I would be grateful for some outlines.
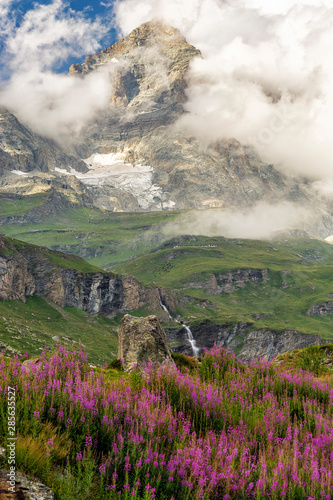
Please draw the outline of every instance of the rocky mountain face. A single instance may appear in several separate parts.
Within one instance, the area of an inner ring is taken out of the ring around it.
[[[232,139],[221,141],[204,148],[196,139],[177,126],[177,121],[185,111],[183,105],[186,100],[187,72],[191,59],[202,56],[194,47],[190,46],[178,31],[161,23],[151,22],[143,25],[108,49],[88,57],[82,65],[73,65],[69,72],[82,76],[112,62],[120,67],[115,72],[113,97],[109,107],[101,117],[86,130],[86,141],[93,153],[86,161],[90,171],[78,177],[96,193],[103,192],[96,203],[107,209],[146,210],[223,207],[246,208],[261,200],[270,202],[291,201],[307,205],[311,202],[302,183],[287,177],[276,170],[274,166],[265,164],[251,147],[246,147]],[[124,203],[118,193],[125,192],[133,196]]]
[[[160,306],[161,295],[170,297],[170,301],[175,300],[175,295],[172,291],[144,287],[136,278],[129,276],[120,276],[112,273],[98,272],[98,269],[85,263],[82,259],[68,256],[59,252],[53,252],[47,249],[26,244],[0,236],[0,300],[18,300],[25,301],[26,297],[35,294],[53,302],[61,307],[70,306],[83,310],[90,314],[102,314],[108,316],[115,316],[118,312],[135,310],[144,307],[148,307],[152,310],[158,310]],[[85,266],[82,271],[82,262]]]
[[[318,335],[306,334],[294,330],[276,331],[266,328],[260,329],[256,329],[253,323],[244,322],[224,324],[216,324],[207,320],[192,328],[192,333],[201,354],[204,348],[208,349],[214,347],[215,344],[224,347],[228,350],[236,353],[238,358],[243,361],[248,362],[255,359],[263,359],[267,361],[272,361],[278,355],[298,349],[302,349],[314,345],[326,344],[327,342]],[[172,347],[173,351],[189,355],[193,355],[192,349],[185,328],[175,329],[169,327],[166,331]]]
[[[322,200],[318,204],[305,180],[288,177],[270,165],[263,162],[251,146],[245,146],[231,138],[204,147],[201,143],[178,125],[179,118],[185,113],[184,104],[187,98],[188,70],[192,60],[201,56],[200,52],[188,43],[178,30],[155,21],[144,24],[112,46],[87,57],[84,63],[71,65],[70,73],[78,78],[110,66],[113,92],[108,106],[100,112],[98,118],[87,124],[80,140],[67,153],[64,146],[33,134],[5,109],[1,110],[0,131],[0,158],[1,170],[0,193],[27,194],[45,190],[45,182],[50,181],[57,191],[60,184],[70,186],[76,178],[81,193],[86,193],[82,203],[113,211],[140,211],[178,209],[233,208],[245,210],[262,200],[269,203],[294,202],[313,213],[299,228],[324,238],[333,231],[330,205]],[[44,176],[35,172],[47,172]]]
[[[7,173],[13,171],[18,175],[34,171],[45,172],[50,172],[57,168],[67,168],[70,166],[79,171],[85,171],[87,169],[83,161],[79,158],[65,152],[60,145],[49,139],[45,138],[33,133],[29,128],[20,123],[18,119],[4,107],[0,105],[0,175],[2,176]]]

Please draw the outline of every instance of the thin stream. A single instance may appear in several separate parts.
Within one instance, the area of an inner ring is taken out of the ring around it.
[[[184,327],[187,334],[188,340],[190,342],[193,354],[196,357],[198,357],[200,349],[197,347],[196,342],[191,331],[190,327],[183,322],[182,323],[183,327]],[[170,320],[174,320],[165,304],[164,305],[161,299],[160,300],[160,304],[164,311],[168,313],[169,317]],[[178,320],[175,320],[176,321],[178,322]]]

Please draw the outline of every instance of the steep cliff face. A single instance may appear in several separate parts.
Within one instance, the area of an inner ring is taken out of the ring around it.
[[[0,300],[18,300],[25,301],[26,296],[37,294],[53,302],[61,307],[70,306],[83,310],[92,315],[102,314],[106,316],[115,316],[118,312],[136,310],[146,306],[153,310],[160,310],[160,290],[156,288],[145,288],[136,278],[129,276],[122,277],[116,274],[103,272],[86,263],[80,258],[68,256],[59,252],[53,252],[45,248],[38,247],[0,236]],[[176,300],[174,292],[168,292],[169,296]]]
[[[79,157],[66,153],[61,147],[53,141],[35,134],[25,126],[20,123],[18,119],[4,107],[0,105],[0,176],[9,171],[24,172],[28,172],[35,170],[42,172],[46,172],[53,171],[56,167],[60,169],[72,167],[79,171],[85,171],[86,167]]]
[[[246,362],[256,359],[262,359],[270,361],[280,354],[314,345],[318,345],[327,343],[318,335],[305,334],[294,330],[276,331],[266,328],[260,329],[256,329],[253,323],[247,322],[216,324],[212,323],[209,319],[198,325],[192,327],[192,332],[202,355],[204,348],[210,349],[216,344],[224,347],[233,352],[235,352],[238,358]],[[193,354],[184,328],[173,329],[170,328],[166,329],[169,340],[174,351],[189,355]]]
[[[28,295],[32,295],[35,291],[35,281],[28,268],[28,263],[24,257],[10,249],[4,238],[0,235],[0,300],[20,300],[25,301],[25,297]]]
[[[124,118],[123,122],[127,122],[129,126],[121,127],[119,120],[115,121],[116,128],[107,132],[107,124],[102,122],[98,131],[103,134],[98,141],[118,139],[122,139],[121,132],[126,131],[126,138],[135,137],[142,137],[143,133],[172,121],[178,113],[183,113],[183,108],[178,105],[186,101],[185,90],[187,85],[185,77],[191,60],[195,57],[200,56],[200,52],[187,42],[178,30],[159,21],[153,21],[144,24],[134,30],[125,38],[98,53],[88,56],[83,64],[75,64],[70,67],[70,73],[82,76],[101,67],[102,65],[113,64],[113,95],[110,104],[114,105],[112,115],[115,116],[117,110],[122,112],[131,110],[132,115]]]

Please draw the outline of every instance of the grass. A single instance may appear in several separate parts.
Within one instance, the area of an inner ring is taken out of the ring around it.
[[[43,205],[45,201],[47,194],[43,193],[27,196],[11,196],[5,195],[3,199],[0,200],[0,216],[1,218],[17,216],[23,215],[34,209]]]
[[[0,341],[11,346],[15,350],[23,353],[27,351],[34,356],[39,356],[45,345],[51,348],[60,343],[66,345],[70,348],[77,348],[82,343],[87,353],[89,362],[101,365],[110,363],[117,355],[117,321],[103,317],[93,317],[82,311],[72,307],[59,308],[40,297],[27,297],[26,304],[19,301],[0,301]]]
[[[6,235],[27,242],[78,255],[89,261],[93,265],[107,269],[113,269],[116,264],[127,261],[153,249],[159,241],[157,234],[166,223],[172,222],[179,212],[170,212],[116,213],[80,207],[79,208],[62,210],[56,216],[52,215],[46,216],[39,222],[28,222],[22,225],[2,224],[1,231]],[[8,206],[5,212],[0,211],[0,219],[8,215]],[[22,214],[27,210],[23,209]]]
[[[15,253],[20,253],[24,255],[31,255],[39,260],[43,258],[49,261],[50,266],[65,269],[72,269],[84,273],[92,273],[103,272],[103,270],[87,262],[79,256],[66,254],[62,252],[52,251],[50,249],[25,242],[8,237],[5,237],[5,248],[1,250],[1,255],[5,256],[6,254],[15,255]]]
[[[295,367],[299,369],[306,370],[313,372],[316,377],[323,377],[333,374],[333,347],[330,343],[325,345],[313,346],[303,349],[299,349],[283,354],[277,356],[275,362],[277,364],[284,368],[291,368]]]

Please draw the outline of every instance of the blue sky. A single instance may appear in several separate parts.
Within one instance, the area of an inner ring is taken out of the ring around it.
[[[85,0],[71,0],[67,2],[72,9],[76,11],[86,11],[89,16],[93,17],[97,15],[105,15],[109,11],[111,7],[113,2],[108,1],[102,2],[97,1],[93,2]],[[29,0],[25,0],[19,2],[16,8],[24,13],[33,8],[35,4],[48,4],[52,1],[45,1],[41,2]]]
[[[40,1],[26,0],[22,1],[12,0],[0,0],[0,71],[2,80],[6,80],[10,76],[9,61],[13,58],[8,53],[8,42],[13,39],[20,29],[28,15],[37,11],[40,6],[46,6],[55,3],[50,0]],[[95,31],[95,40],[100,43],[96,50],[104,48],[113,44],[119,37],[114,27],[113,12],[113,6],[114,2],[106,0],[94,2],[86,0],[62,0],[62,6],[61,11],[67,18],[72,17],[73,21],[76,18],[90,20],[91,23],[98,22],[104,27],[100,32]],[[56,72],[67,72],[70,65],[77,62],[82,62],[84,58],[90,52],[79,54],[74,47],[73,54],[69,54],[62,59],[57,59],[51,69]],[[7,10],[5,6],[1,11],[2,5],[7,5]]]

